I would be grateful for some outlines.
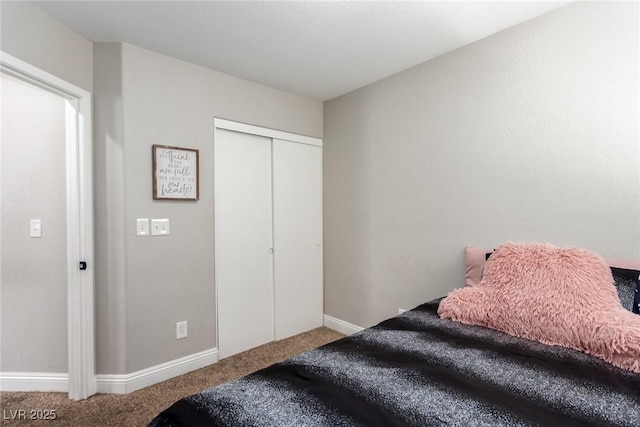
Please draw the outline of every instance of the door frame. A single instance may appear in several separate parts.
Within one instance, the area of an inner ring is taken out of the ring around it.
[[[96,393],[94,317],[94,277],[93,212],[92,151],[91,93],[0,50],[0,71],[24,81],[62,96],[65,100],[65,123],[67,238],[67,282],[68,366],[68,390],[69,398],[75,400],[86,398]],[[78,264],[82,261],[87,263],[86,270],[81,271]]]

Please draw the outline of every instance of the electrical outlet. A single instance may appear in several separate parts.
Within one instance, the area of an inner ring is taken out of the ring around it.
[[[188,336],[187,331],[187,321],[176,322],[176,339],[182,339],[187,337]]]

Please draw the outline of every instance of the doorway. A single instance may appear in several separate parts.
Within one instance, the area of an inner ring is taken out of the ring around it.
[[[95,393],[93,270],[93,232],[90,94],[83,90],[5,53],[0,54],[0,75],[2,86],[2,144],[0,148],[1,201],[0,291],[2,295],[1,332],[3,355],[0,367],[0,382],[3,391],[68,391],[70,399],[83,399]]]

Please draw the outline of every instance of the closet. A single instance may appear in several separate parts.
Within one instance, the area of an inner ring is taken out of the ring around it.
[[[214,175],[215,275],[219,358],[224,358],[271,341],[285,338],[321,326],[323,313],[322,245],[322,140],[224,120],[216,119],[214,141]]]

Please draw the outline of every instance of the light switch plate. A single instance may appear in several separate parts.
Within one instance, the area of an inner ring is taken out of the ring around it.
[[[30,222],[30,237],[35,238],[41,238],[42,234],[41,233],[41,220],[39,219],[31,219]]]
[[[169,219],[151,219],[151,236],[162,236],[170,234],[170,223]]]
[[[149,236],[150,234],[149,223],[149,219],[147,218],[140,218],[136,220],[136,235],[139,236]]]

